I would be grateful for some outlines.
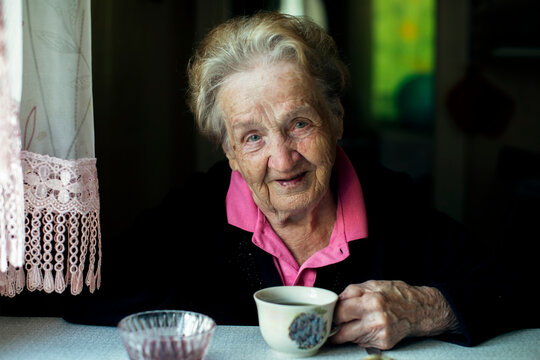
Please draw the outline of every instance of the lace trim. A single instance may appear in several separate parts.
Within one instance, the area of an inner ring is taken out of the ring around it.
[[[26,287],[30,291],[41,290],[49,293],[53,292],[61,293],[69,286],[73,296],[82,292],[84,282],[91,292],[100,287],[101,253],[101,238],[99,216],[99,201],[96,159],[63,160],[22,150],[22,163],[24,178],[25,222],[24,227],[26,234],[24,268],[9,266],[6,272],[0,272],[0,295],[14,296]],[[86,279],[82,279],[86,268]]]

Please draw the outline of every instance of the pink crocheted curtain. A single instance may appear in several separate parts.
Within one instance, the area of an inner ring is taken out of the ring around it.
[[[62,293],[69,288],[72,294],[81,293],[85,283],[92,293],[100,283],[101,249],[98,185],[94,147],[92,90],[90,0],[0,0],[0,295],[13,297],[24,290]]]

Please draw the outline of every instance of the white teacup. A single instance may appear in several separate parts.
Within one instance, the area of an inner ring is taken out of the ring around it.
[[[258,313],[260,331],[267,344],[276,352],[296,357],[313,356],[325,342],[330,334],[334,310],[338,297],[334,292],[320,288],[296,286],[278,286],[259,290],[254,295]]]

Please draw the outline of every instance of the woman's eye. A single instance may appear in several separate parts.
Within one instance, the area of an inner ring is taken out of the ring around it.
[[[309,124],[305,121],[297,121],[295,124],[295,128],[300,129],[305,127]]]
[[[251,134],[253,135],[248,136],[247,141],[250,142],[255,142],[261,139],[260,135],[255,134]]]

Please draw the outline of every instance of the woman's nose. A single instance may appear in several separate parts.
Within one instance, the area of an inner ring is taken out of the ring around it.
[[[269,155],[268,166],[273,169],[282,172],[286,172],[292,169],[300,158],[300,155],[297,151],[294,145],[284,139],[276,139],[271,147],[271,151]]]

